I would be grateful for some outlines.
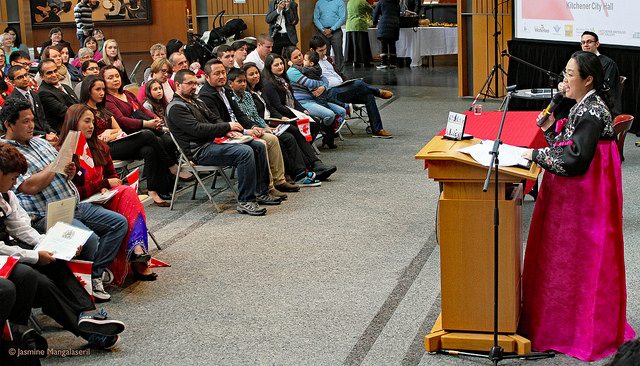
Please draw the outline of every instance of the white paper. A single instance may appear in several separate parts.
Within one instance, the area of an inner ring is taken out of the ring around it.
[[[280,124],[273,130],[273,134],[277,136],[280,136],[283,132],[289,128],[290,124],[284,123],[286,124]]]
[[[502,143],[499,148],[499,166],[518,166],[525,167],[529,166],[529,161],[521,156],[527,149]],[[457,151],[468,154],[475,160],[482,165],[487,167],[490,165],[492,156],[491,152],[492,152],[494,141],[490,140],[484,140],[479,144],[457,150]]]
[[[64,222],[68,224],[71,224],[74,217],[75,210],[76,200],[75,196],[69,198],[53,202],[49,202],[47,205],[46,224],[46,229],[47,231],[58,222]]]
[[[100,204],[108,202],[111,199],[116,195],[116,191],[110,190],[103,194],[99,192],[81,201],[81,203],[95,203]]]
[[[78,228],[63,222],[59,222],[52,226],[48,231],[44,238],[36,245],[35,250],[52,252],[54,258],[62,260],[71,260],[75,255],[78,247],[84,245],[93,232]]]
[[[71,130],[67,136],[57,155],[56,159],[52,162],[50,170],[56,173],[65,174],[64,171],[65,167],[71,162],[76,149],[79,136],[79,132]]]

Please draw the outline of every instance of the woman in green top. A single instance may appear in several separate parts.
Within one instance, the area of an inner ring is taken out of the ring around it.
[[[353,62],[355,67],[358,64],[362,64],[366,67],[371,67],[372,58],[368,34],[368,27],[371,22],[373,10],[372,6],[365,0],[349,0],[347,6],[346,38],[345,59],[347,63]]]

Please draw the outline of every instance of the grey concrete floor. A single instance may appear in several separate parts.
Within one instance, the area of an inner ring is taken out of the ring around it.
[[[439,252],[434,230],[438,185],[428,179],[422,163],[413,157],[444,125],[449,111],[466,111],[471,101],[457,97],[456,67],[446,63],[435,68],[400,69],[386,72],[369,70],[350,73],[391,89],[396,96],[388,101],[378,100],[386,130],[394,134],[393,140],[374,139],[365,133],[363,124],[352,121],[353,137],[347,131],[337,150],[321,150],[321,160],[339,166],[330,181],[317,188],[304,188],[280,206],[269,207],[265,217],[252,217],[236,214],[231,194],[225,191],[216,198],[225,212],[219,214],[205,201],[190,202],[186,194],[180,198],[175,211],[147,206],[147,220],[164,250],[150,247],[153,257],[170,262],[172,267],[155,269],[159,276],[157,282],[136,282],[110,291],[114,299],[104,306],[110,314],[128,325],[116,350],[110,351],[91,350],[91,355],[66,358],[48,356],[44,365],[413,365],[489,365],[489,360],[428,354],[424,350],[424,340],[440,311]],[[640,168],[640,150],[634,147],[635,135],[626,140],[626,160],[623,164],[623,177],[629,323],[640,330],[639,222],[637,185]],[[82,348],[84,343],[41,315],[51,348]],[[581,361],[559,354],[553,359],[534,361],[510,360],[499,363],[506,365],[579,365]],[[534,201],[528,195],[524,207],[526,237]],[[499,103],[485,102],[485,110],[497,110]],[[605,365],[607,358],[592,364]]]

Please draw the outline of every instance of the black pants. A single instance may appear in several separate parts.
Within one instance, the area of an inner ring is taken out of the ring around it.
[[[68,330],[77,336],[81,336],[85,337],[89,336],[78,329],[78,317],[80,313],[85,311],[94,310],[95,306],[91,297],[80,283],[64,261],[56,261],[44,266],[35,266],[37,273],[37,290],[34,302],[34,307],[42,307],[42,311]]]
[[[147,181],[147,188],[151,191],[155,191],[163,194],[170,193],[172,189],[172,181],[168,168],[176,163],[174,158],[175,147],[170,137],[166,134],[160,137],[152,131],[148,129],[142,129],[141,132],[129,137],[109,143],[111,158],[117,160],[144,159],[144,165],[143,173]],[[167,146],[174,148],[167,152]]]
[[[394,55],[396,54],[396,40],[390,39],[380,38],[381,44],[381,54]]]
[[[0,329],[4,328],[5,322],[7,319],[17,324],[27,325],[28,320],[36,294],[38,273],[32,268],[25,264],[17,263],[7,279],[0,277]]]
[[[274,40],[273,49],[272,47],[272,52],[282,56],[282,50],[287,47],[292,46],[294,46],[289,39],[288,35],[285,33],[275,33],[273,38]]]

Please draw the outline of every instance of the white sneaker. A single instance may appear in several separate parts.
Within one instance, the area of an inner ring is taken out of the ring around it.
[[[95,302],[105,302],[110,300],[111,296],[105,291],[103,286],[102,279],[100,278],[93,278],[92,280],[92,284],[93,296],[95,300]]]

